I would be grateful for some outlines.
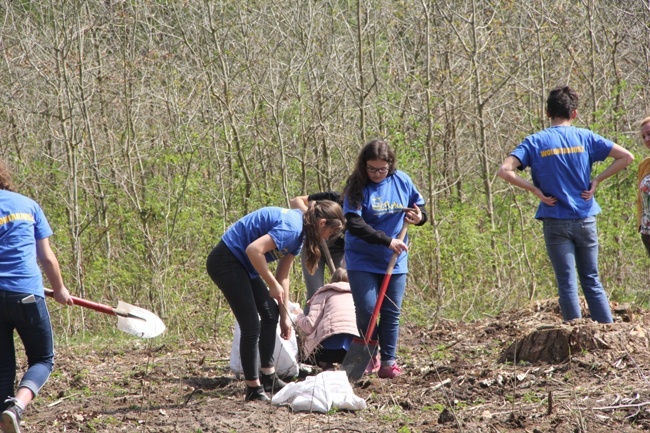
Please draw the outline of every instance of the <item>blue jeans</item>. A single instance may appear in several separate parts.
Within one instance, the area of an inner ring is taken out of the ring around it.
[[[544,219],[543,223],[544,237],[548,254],[555,273],[558,289],[560,307],[563,315],[563,320],[567,321],[582,317],[579,303],[577,281],[579,279],[592,319],[601,323],[612,323],[612,316],[607,295],[599,278],[598,269],[598,236],[595,216],[583,219],[572,220]]]
[[[379,323],[371,340],[379,340],[380,350],[382,363],[392,363],[396,358],[397,344],[399,333],[399,322],[402,302],[404,295],[407,278],[407,274],[392,274],[379,314]],[[374,309],[384,276],[384,274],[348,270],[348,276],[355,305],[357,326],[361,337],[365,336],[372,313]]]
[[[0,408],[7,408],[3,401],[10,396],[14,396],[14,384],[16,376],[16,360],[13,333],[15,328],[22,341],[27,357],[28,369],[20,381],[19,388],[28,388],[36,396],[49,377],[54,365],[54,349],[52,329],[45,298],[35,297],[36,302],[24,304],[19,302],[29,294],[0,290]]]

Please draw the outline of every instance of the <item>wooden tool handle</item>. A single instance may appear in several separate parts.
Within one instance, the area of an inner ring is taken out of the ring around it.
[[[401,253],[394,252],[389,262],[378,296],[375,307],[371,316],[370,320],[364,340],[366,344],[368,344],[376,326],[378,317],[392,273],[398,257]],[[408,227],[408,222],[404,221],[404,224],[398,236],[398,239],[404,241]]]
[[[331,256],[328,245],[325,239],[321,239],[321,248],[326,259],[327,264],[330,269],[331,274],[332,274],[336,271],[336,267]]]
[[[73,300],[74,305],[76,305],[94,310],[103,313],[111,315],[126,315],[128,318],[128,314],[119,314],[113,307],[106,305],[86,300],[82,298],[71,296]],[[52,289],[45,288],[45,294],[50,297],[54,297],[54,293]]]

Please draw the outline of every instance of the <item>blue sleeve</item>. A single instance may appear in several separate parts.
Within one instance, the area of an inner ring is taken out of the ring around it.
[[[609,155],[615,143],[603,137],[598,134],[588,131],[591,135],[591,144],[589,147],[589,152],[591,160],[595,162],[598,161],[604,161]]]
[[[520,169],[523,170],[530,166],[531,162],[530,158],[532,146],[531,138],[529,136],[517,146],[510,154],[510,156],[514,156],[519,160],[521,164]]]
[[[35,237],[36,241],[50,237],[53,233],[53,232],[46,218],[44,213],[41,208],[38,204],[34,203],[34,221],[35,219],[34,232]]]

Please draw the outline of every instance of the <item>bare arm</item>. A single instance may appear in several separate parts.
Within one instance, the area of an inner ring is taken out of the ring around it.
[[[290,200],[290,207],[293,209],[299,209],[305,213],[308,208],[308,196],[306,195],[302,195],[304,196],[299,196],[295,197]]]
[[[519,159],[513,156],[507,156],[503,162],[497,173],[497,175],[509,183],[513,185],[533,193],[536,196],[544,203],[550,206],[554,206],[557,201],[556,197],[545,196],[543,192],[537,187],[516,173],[516,171],[521,165]]]
[[[295,256],[291,255],[286,255],[279,260],[275,276],[270,270],[264,254],[276,248],[276,245],[270,235],[266,234],[253,242],[246,248],[246,253],[255,269],[266,283],[269,288],[270,296],[276,300],[280,308],[280,314],[281,336],[286,339],[290,338],[292,329],[291,322],[288,312],[290,273],[291,266],[294,260]]]
[[[615,143],[608,156],[614,158],[614,161],[602,172],[591,181],[590,189],[582,193],[581,196],[586,200],[591,199],[595,193],[597,186],[603,181],[624,169],[633,162],[634,156],[628,151]]]
[[[275,278],[280,284],[283,290],[283,296],[284,302],[280,306],[280,315],[281,337],[285,339],[289,339],[293,329],[291,319],[289,315],[289,305],[290,299],[289,295],[290,277],[289,277],[292,264],[294,260],[295,256],[291,255],[286,255],[279,260],[276,270]]]
[[[50,246],[48,237],[40,240],[36,241],[36,250],[38,259],[52,289],[54,293],[54,299],[58,302],[65,305],[73,305],[73,301],[68,290],[64,284],[60,270],[59,263],[55,255]]]
[[[266,283],[269,288],[270,293],[272,297],[282,304],[284,304],[284,289],[282,285],[275,277],[269,268],[264,254],[276,248],[275,242],[273,240],[270,235],[266,234],[257,239],[246,248],[246,253],[256,271],[258,272],[260,276]]]

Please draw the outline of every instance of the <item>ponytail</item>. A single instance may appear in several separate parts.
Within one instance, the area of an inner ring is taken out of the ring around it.
[[[321,256],[320,244],[319,223],[320,219],[326,219],[326,227],[332,227],[335,231],[335,235],[340,233],[343,229],[345,224],[345,220],[341,206],[336,202],[328,200],[310,202],[308,208],[303,217],[303,228],[305,236],[302,252],[306,257],[305,262],[308,272],[313,275],[318,266]]]

